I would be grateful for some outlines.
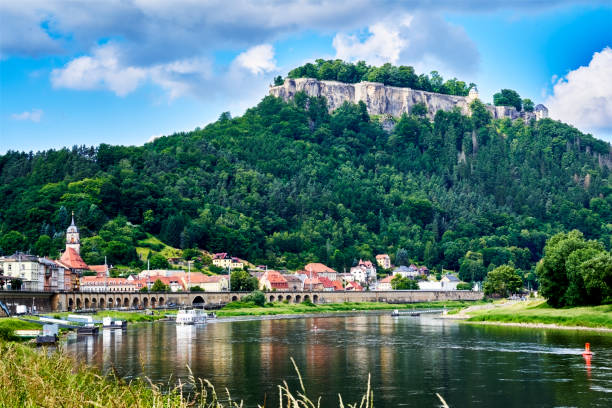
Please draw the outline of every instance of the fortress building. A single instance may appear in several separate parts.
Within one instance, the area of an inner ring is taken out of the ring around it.
[[[287,100],[292,99],[297,92],[305,92],[308,96],[317,97],[321,96],[326,98],[331,112],[345,102],[356,103],[363,101],[371,115],[389,115],[398,117],[405,113],[410,113],[412,108],[415,104],[422,103],[427,107],[427,115],[431,120],[438,110],[449,111],[457,107],[465,115],[470,115],[471,111],[469,107],[472,101],[479,98],[478,89],[472,88],[467,96],[448,95],[401,87],[394,87],[375,82],[360,82],[355,84],[306,78],[285,78],[283,85],[271,87],[269,93],[274,96]],[[522,118],[526,120],[548,118],[548,111],[544,105],[538,104],[533,112],[517,111],[514,107],[485,105],[491,114],[493,118],[506,118],[515,119]]]

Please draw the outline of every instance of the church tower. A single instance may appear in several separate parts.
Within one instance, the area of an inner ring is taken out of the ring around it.
[[[73,248],[77,254],[80,254],[80,238],[78,230],[74,220],[74,210],[72,213],[72,220],[71,224],[68,228],[66,234],[66,252],[69,248]]]

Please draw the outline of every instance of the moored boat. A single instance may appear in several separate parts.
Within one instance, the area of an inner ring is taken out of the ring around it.
[[[197,309],[188,309],[186,310],[180,310],[177,312],[176,321],[177,324],[184,324],[188,325],[195,324],[202,324],[206,323],[207,315],[203,310]]]

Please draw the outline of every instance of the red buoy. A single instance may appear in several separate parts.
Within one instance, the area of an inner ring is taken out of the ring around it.
[[[593,354],[590,350],[590,343],[586,342],[588,343],[585,343],[585,351],[581,354],[584,356],[589,356]]]

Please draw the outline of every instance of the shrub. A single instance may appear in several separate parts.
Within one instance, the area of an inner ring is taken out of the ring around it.
[[[253,292],[243,298],[243,302],[252,302],[256,305],[260,306],[264,306],[266,302],[266,299],[264,293],[260,291],[253,291]]]

